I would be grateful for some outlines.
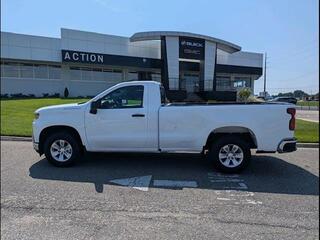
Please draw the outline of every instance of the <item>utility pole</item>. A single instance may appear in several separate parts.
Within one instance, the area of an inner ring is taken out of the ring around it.
[[[265,57],[264,61],[265,59],[264,66],[264,97],[266,100],[266,66],[267,54],[265,51]]]

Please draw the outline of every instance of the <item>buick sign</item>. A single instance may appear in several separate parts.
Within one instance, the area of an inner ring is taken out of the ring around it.
[[[179,37],[179,58],[192,59],[203,60],[204,58],[204,53],[205,41],[201,39],[186,37]]]

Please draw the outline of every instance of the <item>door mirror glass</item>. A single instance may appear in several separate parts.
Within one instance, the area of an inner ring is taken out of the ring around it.
[[[91,114],[96,114],[97,113],[97,109],[98,109],[100,105],[100,101],[98,100],[99,101],[95,101],[91,102],[90,111]]]

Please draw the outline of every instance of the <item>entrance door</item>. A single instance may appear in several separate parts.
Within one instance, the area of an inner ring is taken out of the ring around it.
[[[187,92],[189,93],[198,92],[199,90],[199,74],[195,73],[184,73],[183,76],[185,80],[185,87]]]

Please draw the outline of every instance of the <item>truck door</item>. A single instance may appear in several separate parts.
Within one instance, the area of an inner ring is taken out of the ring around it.
[[[147,141],[147,128],[148,124],[147,107],[143,100],[146,99],[146,92],[143,85],[134,85],[121,87],[107,94],[98,101],[98,109],[96,114],[91,114],[88,109],[85,117],[86,133],[89,150],[96,151],[136,151],[140,149],[143,151]]]

